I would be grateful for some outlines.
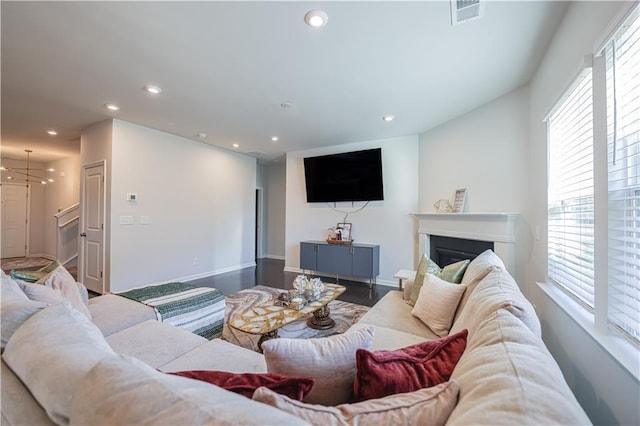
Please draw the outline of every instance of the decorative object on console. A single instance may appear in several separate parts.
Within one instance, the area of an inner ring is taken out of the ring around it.
[[[361,349],[356,352],[356,365],[357,370],[354,385],[354,402],[384,397],[390,395],[415,391],[424,388],[435,386],[448,381],[454,369],[466,348],[468,333],[466,329],[456,334],[435,340],[431,340],[395,350],[383,350],[371,352]]]
[[[464,205],[465,205],[467,189],[464,188],[456,190],[454,202],[453,211],[455,213],[462,213],[464,210]]]
[[[450,204],[449,200],[443,199],[441,199],[434,203],[434,206],[436,213],[452,213],[453,211],[453,206]]]
[[[339,240],[348,240],[346,241],[352,240],[351,235],[352,224],[350,223],[338,223],[336,227],[336,238]]]

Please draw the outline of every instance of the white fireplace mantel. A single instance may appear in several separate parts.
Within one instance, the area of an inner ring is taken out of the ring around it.
[[[430,253],[430,235],[494,242],[494,251],[503,261],[511,274],[515,274],[515,250],[516,228],[519,215],[515,213],[451,213],[447,214],[427,213],[413,213],[418,223],[419,251],[419,259],[425,252]]]

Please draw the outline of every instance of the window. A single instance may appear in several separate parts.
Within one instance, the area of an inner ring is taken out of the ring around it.
[[[640,19],[636,18],[616,37],[605,48],[607,89],[608,177],[608,320],[610,325],[635,340],[640,342]]]
[[[548,278],[585,306],[592,310],[594,306],[594,220],[593,129],[592,80],[591,70],[586,70],[555,109],[549,119],[549,175],[548,198]]]
[[[604,66],[596,70],[586,69],[576,80],[548,117],[549,163],[548,198],[548,278],[595,316],[595,320],[621,334],[636,344],[640,344],[640,17],[637,9],[603,50]],[[606,105],[603,97],[594,104],[593,87],[596,83],[606,86]],[[594,125],[607,130],[607,140],[594,140]],[[607,145],[607,153],[594,155],[594,147],[603,147]],[[603,111],[606,106],[606,114],[594,116],[594,110]],[[604,278],[596,282],[595,276]]]

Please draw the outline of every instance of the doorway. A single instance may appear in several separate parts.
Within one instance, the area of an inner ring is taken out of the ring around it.
[[[83,166],[83,172],[81,194],[80,235],[80,258],[79,263],[80,267],[79,276],[82,282],[88,289],[101,294],[105,294],[104,265],[104,241],[105,196],[104,181],[105,166],[103,162]]]
[[[2,224],[1,235],[1,258],[25,257],[27,253],[28,219],[28,185],[24,184],[14,184],[2,183],[2,189],[1,193],[2,199],[1,203],[0,222]]]
[[[263,209],[263,188],[257,187],[255,193],[255,241],[254,258],[257,262],[257,260],[263,257],[264,226],[263,225],[264,216]]]

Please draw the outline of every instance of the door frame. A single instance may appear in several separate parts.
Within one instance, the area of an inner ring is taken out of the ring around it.
[[[107,194],[108,192],[106,183],[108,182],[107,175],[107,160],[101,160],[91,163],[83,164],[82,169],[80,187],[80,201],[79,224],[79,231],[84,233],[85,221],[84,213],[85,209],[85,201],[84,196],[86,171],[93,167],[102,166],[104,183],[103,188],[103,200],[102,204],[103,208],[102,216],[104,222],[102,242],[102,269],[103,273],[102,278],[102,294],[106,294],[109,285],[107,285],[109,273],[106,268],[107,261],[106,242],[107,230],[110,229],[107,213]],[[78,278],[84,277],[84,262],[86,254],[84,251],[84,240],[79,235],[78,242],[79,246],[78,251]]]
[[[255,195],[256,204],[255,208],[256,212],[255,224],[256,228],[257,228],[255,232],[256,236],[255,240],[256,248],[255,247],[256,260],[264,257],[264,253],[263,247],[265,238],[264,237],[265,228],[264,219],[264,191],[263,187],[256,187],[255,191]]]
[[[27,182],[28,183],[6,182],[1,182],[0,186],[7,186],[26,187],[26,205],[25,214],[26,218],[25,235],[25,257],[30,257],[30,232],[31,220],[30,215],[31,193],[31,185]]]

